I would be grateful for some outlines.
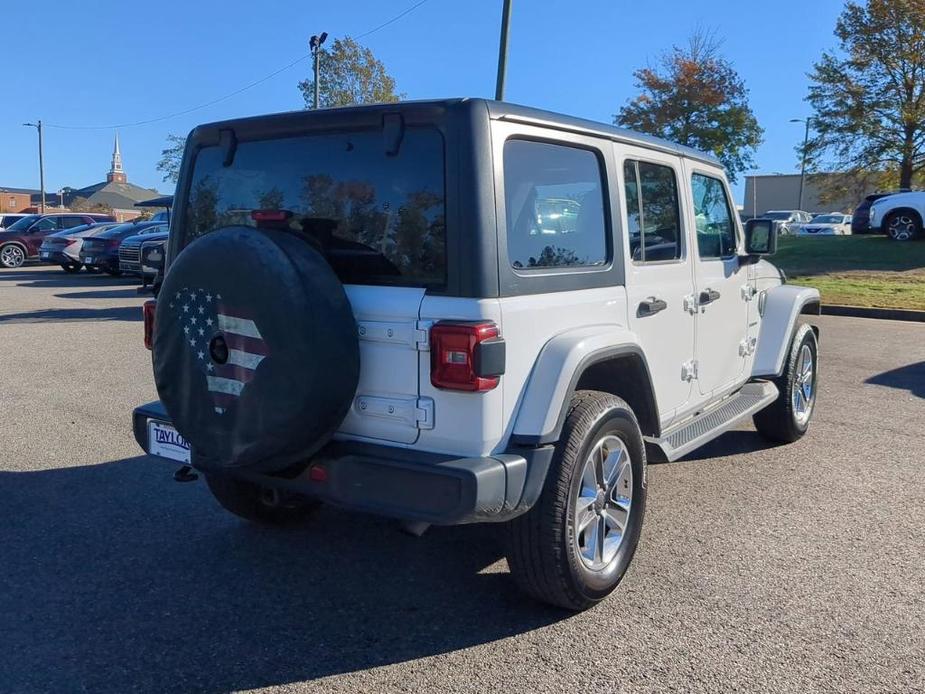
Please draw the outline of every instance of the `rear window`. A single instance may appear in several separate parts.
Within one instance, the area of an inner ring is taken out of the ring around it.
[[[251,214],[257,209],[289,212],[288,227],[307,236],[326,256],[343,283],[437,287],[446,284],[444,145],[442,135],[435,128],[411,127],[406,129],[397,154],[389,154],[381,130],[322,134],[239,143],[231,166],[223,166],[223,153],[220,147],[205,147],[197,154],[181,232],[184,245],[211,231],[233,225],[257,226]]]

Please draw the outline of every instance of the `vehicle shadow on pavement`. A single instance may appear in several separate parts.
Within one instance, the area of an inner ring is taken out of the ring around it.
[[[506,571],[481,572],[501,557],[492,526],[433,528],[420,539],[401,534],[390,521],[327,508],[299,529],[273,529],[246,524],[220,509],[201,482],[180,485],[172,480],[173,468],[141,456],[103,464],[32,472],[0,472],[0,609],[4,646],[0,660],[0,691],[191,691],[222,692],[297,682],[445,653],[540,628],[569,616],[521,597]]]
[[[911,364],[878,374],[867,379],[864,383],[909,391],[913,395],[920,398],[925,398],[925,361]]]
[[[113,299],[143,297],[146,295],[139,293],[140,284],[136,283],[139,286],[130,286],[119,289],[93,289],[88,291],[70,292],[55,294],[55,298],[74,299]],[[150,299],[150,292],[149,292],[146,297]]]
[[[28,312],[5,314],[0,314],[0,325],[7,324],[49,323],[54,322],[93,321],[140,321],[144,319],[141,310],[138,306],[126,306],[95,309],[91,308],[57,309],[45,309]]]
[[[15,283],[22,287],[39,287],[69,289],[128,286],[129,285],[140,285],[140,280],[134,277],[116,277],[103,273],[88,273],[84,271],[73,274],[66,273],[62,271],[57,273],[43,268],[36,268],[30,271],[0,271],[0,283],[6,282]]]

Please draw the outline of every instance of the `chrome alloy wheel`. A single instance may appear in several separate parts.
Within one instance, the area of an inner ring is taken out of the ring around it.
[[[19,246],[10,244],[4,247],[0,252],[0,264],[7,268],[18,268],[25,262],[25,254]]]
[[[890,219],[887,232],[892,239],[899,241],[906,241],[912,239],[916,232],[916,222],[910,216],[903,214],[898,214]]]
[[[812,349],[805,343],[801,349],[797,368],[794,373],[792,388],[792,401],[794,417],[798,425],[802,426],[806,424],[812,412],[815,394],[815,375]]]
[[[577,498],[574,504],[574,536],[578,555],[587,567],[595,571],[605,568],[614,558],[621,547],[630,517],[633,489],[633,474],[629,453],[623,441],[615,435],[605,435],[592,446],[583,468]]]

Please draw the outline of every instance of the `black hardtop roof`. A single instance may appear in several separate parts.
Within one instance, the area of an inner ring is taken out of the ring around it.
[[[612,140],[641,146],[723,167],[720,161],[713,155],[660,138],[615,126],[531,107],[504,102],[477,98],[453,98],[451,99],[404,101],[396,103],[360,105],[315,111],[307,110],[283,112],[203,124],[193,130],[231,129],[264,121],[290,121],[303,117],[307,120],[338,113],[365,112],[384,112],[407,109],[440,111],[464,104],[484,104],[491,119],[525,123],[562,131],[602,136]]]

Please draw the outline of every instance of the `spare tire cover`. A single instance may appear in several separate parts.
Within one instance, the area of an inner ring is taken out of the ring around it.
[[[164,278],[156,308],[153,358],[156,388],[178,432],[191,444],[193,466],[208,470],[244,469],[269,473],[303,463],[328,440],[346,415],[355,394],[359,375],[359,347],[353,314],[342,284],[322,255],[306,241],[291,232],[237,226],[223,228],[200,237],[178,254]]]

